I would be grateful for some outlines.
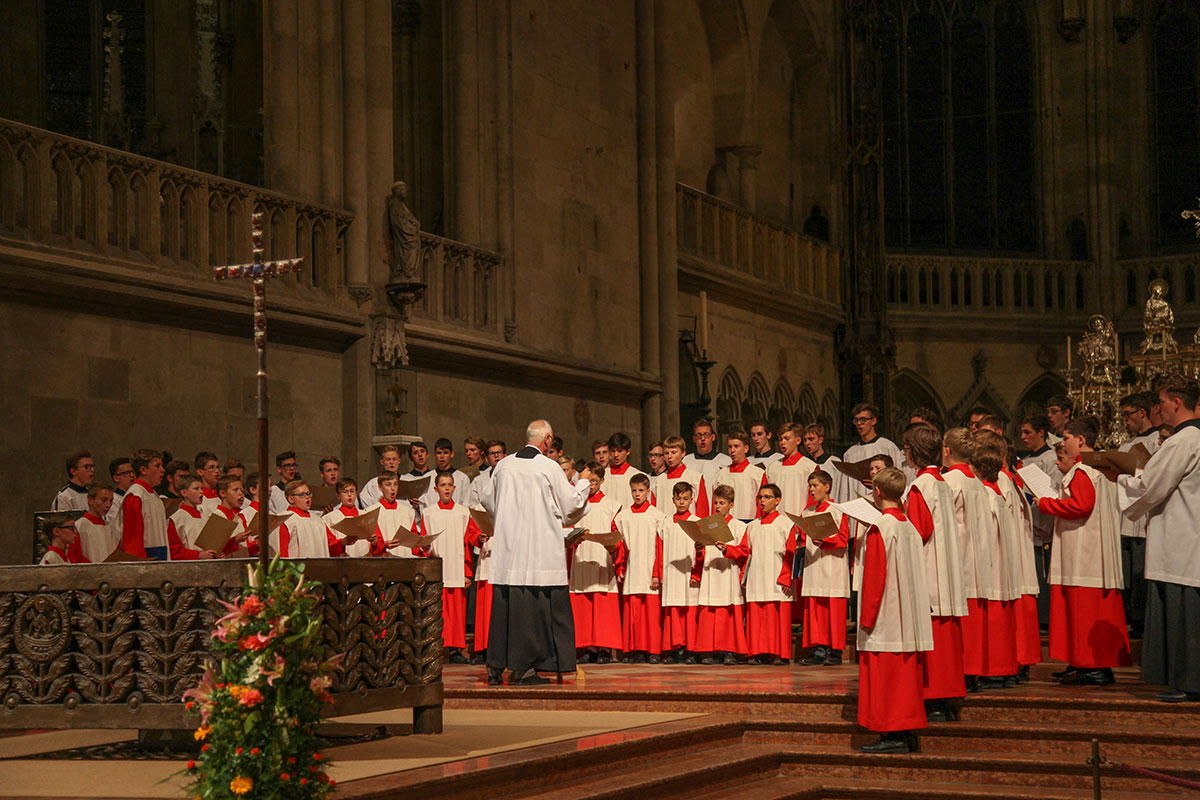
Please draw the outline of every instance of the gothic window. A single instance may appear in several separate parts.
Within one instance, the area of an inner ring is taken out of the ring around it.
[[[885,186],[885,232],[887,247],[917,250],[1034,250],[1034,118],[1033,59],[1030,26],[1022,0],[887,0],[879,42],[883,65],[883,91]]]
[[[1196,242],[1191,221],[1182,219],[1179,213],[1194,204],[1196,188],[1200,185],[1200,13],[1193,2],[1171,0],[1163,4],[1153,29],[1153,60],[1155,112],[1155,194],[1159,245],[1188,245]]]

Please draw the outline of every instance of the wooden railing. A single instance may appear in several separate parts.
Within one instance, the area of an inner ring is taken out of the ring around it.
[[[428,233],[421,232],[420,241],[422,280],[428,285],[425,296],[414,308],[415,315],[420,318],[459,325],[488,332],[500,332],[498,284],[501,258],[498,253]]]
[[[0,235],[169,267],[193,268],[206,273],[208,266],[248,261],[251,255],[250,216],[255,210],[265,213],[268,258],[303,257],[306,264],[301,281],[332,292],[345,281],[343,236],[354,216],[346,211],[312,204],[286,195],[5,120],[0,120]]]
[[[678,184],[677,189],[677,245],[680,254],[724,267],[767,282],[782,290],[802,293],[836,304],[841,305],[840,266],[840,251],[825,243],[686,185]]]
[[[1118,273],[1122,288],[1119,298],[1127,308],[1143,308],[1149,294],[1149,284],[1156,279],[1165,279],[1169,288],[1166,299],[1179,311],[1200,302],[1200,293],[1197,288],[1200,275],[1200,253],[1117,261]]]
[[[886,291],[889,308],[898,311],[931,311],[1008,314],[1085,314],[1089,308],[1087,293],[1088,273],[1095,268],[1088,262],[908,255],[887,255],[886,260]]]

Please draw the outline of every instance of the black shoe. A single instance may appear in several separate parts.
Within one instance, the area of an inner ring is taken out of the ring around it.
[[[1066,669],[1052,673],[1052,678],[1059,680],[1067,676],[1079,671],[1078,668],[1069,665]]]
[[[643,664],[647,663],[648,657],[647,653],[643,652],[635,652],[632,657],[629,663],[638,664]]]
[[[490,668],[487,671],[487,686],[498,686],[503,684],[503,670],[495,671]]]
[[[830,649],[827,654],[823,662],[827,666],[836,666],[842,664],[842,650]]]
[[[975,684],[976,686],[975,691],[986,691],[997,690],[1005,688],[1005,679],[1001,677],[987,676],[977,678]]]
[[[1017,678],[1017,683],[1028,683],[1030,680],[1030,665],[1020,666]]]
[[[905,739],[910,753],[916,753],[921,751],[919,738],[915,732],[907,732]]]
[[[591,652],[585,651],[584,652],[577,654],[577,664],[588,664],[595,663],[596,657]]]
[[[908,734],[884,734],[875,742],[860,747],[861,752],[877,754],[902,754],[911,752]]]
[[[551,683],[551,679],[538,675],[536,672],[516,680],[516,685],[521,686],[533,686],[546,685]]]
[[[1019,675],[1003,676],[1003,688],[1015,688],[1019,681]]]
[[[1080,670],[1070,675],[1065,676],[1059,681],[1063,685],[1076,685],[1099,686],[1112,684],[1116,681],[1110,668]]]
[[[790,663],[789,659],[783,658],[779,656],[772,656],[770,664],[776,666],[786,666]]]
[[[658,654],[650,654],[647,660],[649,664],[659,664],[663,662],[662,656]]]
[[[1188,692],[1181,690],[1169,689],[1155,696],[1158,701],[1169,703],[1194,702],[1200,701],[1200,693]]]
[[[595,664],[605,664],[612,663],[613,659],[609,650],[605,649],[603,650],[599,650],[595,655]]]
[[[938,699],[924,701],[926,713],[927,722],[947,722],[948,718],[945,707],[945,701]]]
[[[486,660],[486,651],[477,651],[472,655],[470,663],[473,665],[477,665],[484,664]]]
[[[823,645],[817,645],[809,656],[801,660],[800,663],[805,666],[809,666],[824,665],[826,658],[830,652],[829,648]]]
[[[721,663],[727,666],[731,666],[738,665],[739,661],[737,657],[732,653],[726,653],[723,658]]]
[[[682,659],[680,663],[688,665],[695,665],[701,663],[699,657],[694,653],[689,652]]]
[[[463,655],[461,651],[457,649],[454,649],[449,652],[447,659],[448,663],[455,664],[469,664],[469,659]]]
[[[635,654],[631,652],[622,652],[617,659],[619,663],[626,664],[634,663]]]
[[[703,658],[700,662],[700,664],[709,666],[716,665],[720,665],[722,661],[721,657],[715,653]]]

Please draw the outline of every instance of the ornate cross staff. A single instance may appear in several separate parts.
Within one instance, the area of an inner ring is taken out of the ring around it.
[[[253,258],[250,264],[213,267],[213,277],[218,281],[235,278],[251,278],[253,282],[253,326],[258,365],[257,377],[258,457],[258,493],[260,508],[254,523],[258,530],[259,558],[264,571],[268,563],[269,502],[268,395],[267,389],[265,287],[266,279],[299,272],[303,264],[303,258],[267,261],[263,257],[263,212],[254,212],[251,216],[251,227]]]

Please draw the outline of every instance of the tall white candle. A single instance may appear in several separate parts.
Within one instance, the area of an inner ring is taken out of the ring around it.
[[[708,345],[708,323],[707,292],[702,289],[699,293],[699,308],[697,338],[697,346],[703,358],[707,355]]]

